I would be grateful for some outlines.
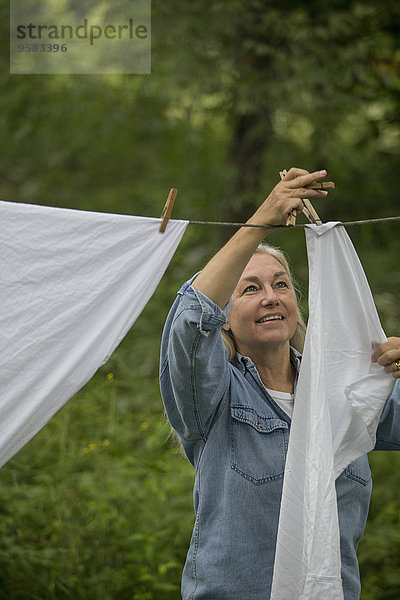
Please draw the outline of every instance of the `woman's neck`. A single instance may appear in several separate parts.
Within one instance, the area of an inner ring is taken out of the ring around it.
[[[296,374],[296,370],[290,359],[290,348],[288,344],[284,346],[275,348],[270,351],[265,352],[260,356],[250,356],[257,369],[264,386],[270,389],[283,392],[294,393],[294,385]]]

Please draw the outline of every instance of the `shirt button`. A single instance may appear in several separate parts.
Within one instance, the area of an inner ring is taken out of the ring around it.
[[[257,427],[260,429],[264,428],[263,427],[263,424],[261,423],[257,423]]]

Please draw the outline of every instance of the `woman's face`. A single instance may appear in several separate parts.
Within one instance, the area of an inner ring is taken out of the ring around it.
[[[258,253],[253,255],[246,267],[232,295],[232,304],[227,326],[231,331],[235,340],[237,349],[241,354],[248,356],[278,345],[288,344],[295,331],[297,324],[297,304],[294,290],[290,286],[290,281],[284,268],[274,257],[265,253]]]

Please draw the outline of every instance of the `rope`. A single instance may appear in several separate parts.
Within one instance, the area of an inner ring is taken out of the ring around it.
[[[292,226],[280,225],[263,225],[242,223],[230,222],[201,221],[194,221],[190,220],[189,223],[191,225],[210,225],[219,226],[242,227],[252,227],[268,229],[279,229],[304,228],[308,224],[296,224]],[[387,217],[343,222],[339,222],[338,225],[343,226],[352,226],[354,225],[389,222],[395,222],[400,221],[400,216],[396,216],[392,217]]]

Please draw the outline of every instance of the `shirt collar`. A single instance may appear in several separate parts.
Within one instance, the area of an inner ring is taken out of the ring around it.
[[[232,363],[244,373],[249,370],[256,368],[253,362],[249,357],[242,355],[237,351]],[[298,376],[300,370],[301,360],[301,354],[297,350],[290,346],[290,359],[295,368]]]

